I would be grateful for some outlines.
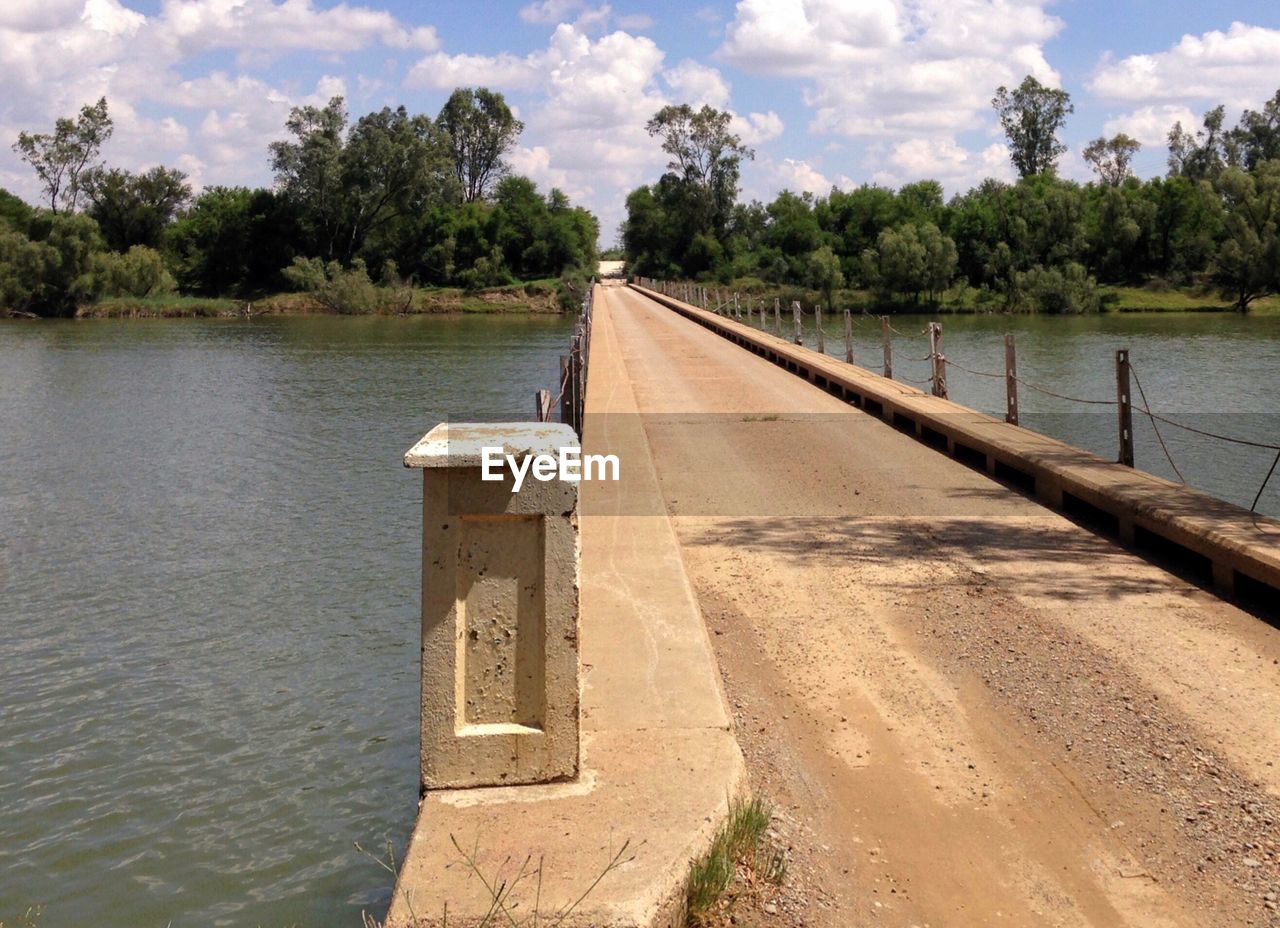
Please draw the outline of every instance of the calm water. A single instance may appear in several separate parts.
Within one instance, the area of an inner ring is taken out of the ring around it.
[[[429,427],[443,418],[528,418],[534,389],[553,386],[572,323],[557,319],[319,319],[1,324],[0,332],[0,921],[43,902],[45,926],[353,925],[361,909],[382,910],[389,878],[351,846],[404,840],[416,809],[420,485],[399,457]],[[1001,372],[1003,331],[1017,331],[1021,376],[1066,394],[1106,399],[1114,392],[1113,350],[1127,345],[1154,406],[1215,430],[1276,441],[1280,320],[1213,315],[1071,319],[945,318],[945,352],[966,367]],[[1248,505],[1271,456],[1165,434],[1188,480]],[[1091,412],[1023,389],[1023,421],[1112,456],[1115,452],[1113,411]],[[923,318],[897,318],[896,368],[903,377],[925,377]],[[1003,382],[951,371],[951,396],[963,403],[1002,412]],[[1149,431],[1139,429],[1138,462],[1168,473]],[[860,363],[879,364],[879,334],[864,326],[856,344]],[[1280,513],[1280,483],[1261,508]]]
[[[554,386],[572,324],[559,318],[373,319],[309,318],[252,321],[0,323],[0,921],[8,922],[32,903],[47,906],[41,926],[354,925],[363,906],[380,911],[388,895],[388,876],[352,848],[405,839],[416,810],[420,475],[401,466],[402,453],[438,420],[530,418],[535,389]]]

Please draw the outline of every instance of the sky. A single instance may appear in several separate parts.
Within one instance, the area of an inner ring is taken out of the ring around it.
[[[667,159],[643,124],[666,103],[708,104],[734,113],[734,128],[756,153],[743,170],[743,197],[767,200],[783,189],[820,194],[865,183],[892,185],[932,177],[957,194],[986,177],[1012,178],[1003,135],[989,103],[997,86],[1017,84],[1026,74],[1070,92],[1075,108],[1063,133],[1062,176],[1085,180],[1090,174],[1079,153],[1092,138],[1124,131],[1144,143],[1134,167],[1144,177],[1165,171],[1165,135],[1175,121],[1197,126],[1205,109],[1225,103],[1232,122],[1244,107],[1258,108],[1280,88],[1280,5],[1271,0],[771,0],[656,2],[633,0],[536,0],[532,2],[263,0],[0,0],[0,185],[34,202],[40,194],[33,174],[10,149],[20,130],[47,131],[56,119],[106,95],[117,130],[102,154],[109,165],[138,170],[161,164],[186,171],[195,187],[271,183],[266,146],[281,136],[289,108],[343,96],[353,117],[391,104],[434,115],[455,86],[485,86],[502,91],[527,127],[509,161],[545,189],[557,186],[601,217],[603,244],[614,242],[628,191],[660,177]]]

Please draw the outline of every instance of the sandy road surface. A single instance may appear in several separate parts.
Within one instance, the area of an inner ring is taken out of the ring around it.
[[[779,806],[784,836],[796,844],[792,888],[780,902],[783,922],[810,925],[1202,926],[1280,923],[1280,631],[1122,550],[630,291],[608,287],[602,298],[620,343],[686,564],[713,639],[754,783]]]

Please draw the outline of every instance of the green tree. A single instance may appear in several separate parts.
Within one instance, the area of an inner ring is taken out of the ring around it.
[[[343,97],[333,97],[324,108],[309,106],[292,108],[285,127],[293,138],[272,143],[270,149],[277,189],[298,204],[309,239],[307,251],[333,260],[337,255],[344,239],[342,230],[345,201],[342,156],[347,117]]]
[[[662,139],[662,150],[670,156],[668,171],[678,181],[698,233],[708,233],[723,241],[737,196],[742,160],[754,158],[754,152],[742,143],[740,137],[730,131],[731,114],[705,105],[697,111],[687,104],[663,106],[645,125],[649,135]]]
[[[1124,133],[1119,133],[1110,139],[1100,137],[1092,141],[1083,151],[1083,158],[1097,174],[1101,182],[1111,187],[1119,187],[1131,174],[1130,165],[1133,157],[1141,148],[1141,143]]]
[[[1274,95],[1259,112],[1247,108],[1243,113],[1239,123],[1228,135],[1230,146],[1239,164],[1251,171],[1265,161],[1280,160],[1280,90]]]
[[[829,310],[835,312],[834,291],[845,286],[845,279],[839,259],[829,246],[822,246],[809,254],[807,258],[808,284],[823,294],[825,304]]]
[[[183,172],[156,166],[145,173],[135,174],[126,170],[97,168],[84,173],[81,183],[88,204],[87,212],[98,224],[108,247],[113,251],[124,252],[137,244],[153,249],[160,247],[164,231],[180,210],[190,202],[191,191]]]
[[[165,236],[165,248],[181,288],[209,295],[243,295],[280,286],[280,270],[291,262],[306,238],[293,203],[272,191],[243,188],[209,187],[197,197],[189,210],[170,227]]]
[[[437,116],[436,123],[447,135],[454,170],[464,202],[473,202],[486,198],[494,186],[508,171],[504,158],[515,145],[524,127],[511,111],[502,94],[482,88],[456,88]]]
[[[52,212],[75,212],[81,190],[81,175],[94,164],[103,145],[111,136],[113,129],[106,98],[102,96],[96,104],[84,106],[75,120],[64,117],[56,120],[53,132],[35,134],[22,131],[12,149],[35,170],[42,184]]]
[[[95,223],[84,215],[55,214],[50,211],[38,214],[31,221],[31,238],[0,225],[0,308],[49,316],[72,316],[79,304],[92,300],[96,295],[97,280],[94,274],[94,256],[102,250],[102,242]]]
[[[100,295],[110,297],[135,297],[140,298],[170,294],[176,291],[176,281],[165,266],[163,257],[160,253],[146,246],[135,245],[122,254],[110,251],[94,254],[92,264],[92,272],[95,277],[94,290]]]
[[[1184,130],[1180,122],[1175,123],[1168,135],[1168,163],[1170,176],[1182,176],[1193,180],[1214,179],[1227,163],[1227,149],[1224,139],[1225,106],[1219,106],[1206,113],[1203,119],[1203,128],[1194,133]]]
[[[1277,291],[1280,284],[1280,162],[1264,162],[1252,173],[1236,168],[1227,168],[1219,176],[1214,186],[1221,199],[1225,236],[1216,254],[1214,279],[1240,312],[1245,312],[1253,300]]]
[[[1057,134],[1065,124],[1066,117],[1075,110],[1065,90],[1048,88],[1029,74],[1020,86],[1011,91],[1004,86],[998,88],[992,103],[997,112],[1009,142],[1011,161],[1022,177],[1052,173],[1055,169],[1058,157],[1066,151],[1066,146],[1059,142]]]
[[[0,229],[6,223],[12,229],[25,235],[35,212],[25,201],[0,187]]]

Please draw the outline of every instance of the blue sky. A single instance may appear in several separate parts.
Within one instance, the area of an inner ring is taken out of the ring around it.
[[[265,148],[280,132],[289,107],[342,94],[355,115],[390,103],[433,114],[455,84],[484,84],[503,91],[528,125],[512,163],[546,187],[556,184],[599,214],[610,242],[627,191],[660,175],[664,157],[642,128],[645,119],[666,102],[707,103],[733,111],[738,129],[758,153],[743,176],[745,196],[767,198],[783,188],[816,192],[868,182],[892,184],[933,176],[955,193],[987,176],[1010,177],[1007,154],[988,101],[996,87],[1030,74],[1069,91],[1077,108],[1064,134],[1063,175],[1088,178],[1078,151],[1093,137],[1125,130],[1144,142],[1138,173],[1164,171],[1164,135],[1175,120],[1195,123],[1206,108],[1224,102],[1232,113],[1260,105],[1280,88],[1280,5],[1249,0],[1211,3],[1165,0],[747,0],[739,2],[643,3],[624,0],[541,0],[507,3],[297,0],[6,0],[0,7],[0,138],[0,184],[34,200],[34,179],[8,148],[20,128],[41,128],[106,93],[118,126],[106,154],[110,163],[140,169],[160,162],[186,170],[196,185],[270,183]]]

